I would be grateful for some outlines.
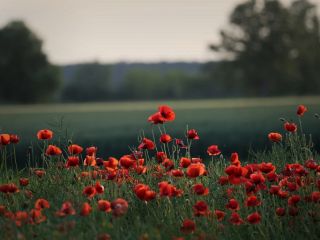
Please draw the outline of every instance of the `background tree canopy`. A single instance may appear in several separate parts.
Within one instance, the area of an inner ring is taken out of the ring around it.
[[[46,56],[42,51],[42,42],[35,34],[31,32],[25,24],[21,21],[15,21],[8,24],[0,30],[0,82],[1,86],[0,91],[0,100],[3,102],[9,102],[30,103],[48,101],[52,99],[59,85],[60,76],[59,73],[59,68],[50,64]]]
[[[261,96],[291,94],[314,94],[319,93],[320,87],[320,69],[318,65],[320,61],[320,42],[319,19],[315,6],[306,0],[301,0],[293,1],[290,6],[286,7],[278,0],[249,0],[235,7],[230,17],[230,28],[221,31],[221,44],[211,45],[211,50],[223,52],[227,60],[222,62],[214,69],[210,68],[210,63],[206,65],[205,69],[207,73],[219,87],[221,91],[233,95],[256,95]]]

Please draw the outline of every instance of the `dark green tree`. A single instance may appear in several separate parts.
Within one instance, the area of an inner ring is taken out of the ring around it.
[[[21,21],[13,21],[3,27],[0,31],[0,101],[5,102],[30,103],[48,101],[52,100],[56,91],[59,88],[60,74],[59,68],[50,64],[46,56],[42,50],[42,41]]]
[[[257,95],[262,96],[288,94],[314,94],[319,93],[320,87],[320,69],[318,66],[320,59],[320,39],[319,18],[316,10],[316,6],[305,0],[300,0],[292,1],[289,6],[285,6],[278,0],[249,0],[236,6],[230,17],[230,28],[221,31],[221,44],[211,45],[211,49],[224,54],[226,60],[221,62],[215,69],[210,68],[210,64],[206,65],[207,72],[214,81],[214,85],[218,87],[222,92],[233,95]]]
[[[110,66],[97,63],[87,63],[89,64],[84,64],[78,67],[74,74],[69,83],[67,83],[62,94],[62,99],[68,101],[103,101],[111,98],[110,93],[111,95],[110,70]]]

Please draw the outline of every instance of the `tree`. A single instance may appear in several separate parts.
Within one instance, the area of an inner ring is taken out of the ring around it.
[[[0,101],[5,102],[31,103],[51,100],[59,85],[60,77],[59,68],[50,64],[46,56],[42,50],[42,41],[21,21],[14,21],[9,23],[0,30]]]
[[[320,68],[317,66],[320,60],[320,38],[319,19],[315,6],[306,0],[297,0],[292,2],[290,6],[285,6],[278,0],[249,0],[236,6],[230,17],[230,28],[221,31],[221,40],[220,44],[210,46],[212,50],[220,52],[224,54],[226,60],[222,61],[220,65],[210,72],[210,67],[207,67],[210,76],[216,80],[215,84],[220,86],[226,92],[230,91],[234,95],[240,92],[240,95],[260,95],[264,96],[269,95],[292,94],[314,94],[319,92],[320,88],[320,82],[318,81],[320,74]]]
[[[70,81],[70,83],[66,84],[65,88],[62,94],[62,99],[69,101],[102,101],[110,99],[111,90],[110,79],[110,66],[104,65],[97,63],[89,63],[87,64],[83,64],[78,67]]]

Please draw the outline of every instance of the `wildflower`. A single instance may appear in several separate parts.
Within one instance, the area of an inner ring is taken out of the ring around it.
[[[52,139],[53,135],[53,132],[51,130],[45,129],[43,130],[39,130],[37,134],[37,138],[40,140],[48,140]]]
[[[204,196],[209,194],[209,188],[204,187],[203,184],[200,183],[198,184],[193,185],[193,190],[197,195],[201,195]]]
[[[281,142],[282,140],[282,135],[280,133],[274,132],[272,132],[268,134],[268,137],[270,141],[275,142]]]
[[[109,212],[111,212],[112,208],[111,210],[111,203],[109,201],[105,200],[99,200],[98,203],[98,207],[100,211]]]
[[[75,215],[75,211],[73,207],[71,202],[67,201],[63,203],[61,209],[58,211],[56,213],[57,216],[62,217],[69,215]]]
[[[187,168],[191,163],[191,159],[184,157],[183,156],[180,160],[180,165],[179,163],[180,167],[185,168]]]
[[[298,195],[292,195],[292,196],[288,198],[288,205],[292,206],[296,206],[296,205],[301,199],[302,198]]]
[[[156,147],[155,146],[154,142],[147,138],[143,138],[143,139],[139,146],[137,147],[140,149],[145,149],[152,150]]]
[[[231,154],[231,156],[230,160],[232,165],[239,166],[241,165],[241,163],[239,159],[239,156],[237,152],[235,152]]]
[[[0,134],[0,145],[6,145],[10,144],[10,135],[8,134]]]
[[[165,181],[158,183],[159,189],[159,194],[162,198],[163,196],[174,197],[178,197],[182,195],[183,193],[184,192],[180,189],[178,189],[174,186]]]
[[[209,155],[210,156],[215,156],[220,154],[221,152],[218,147],[218,145],[212,145],[208,147],[207,152]]]
[[[247,216],[247,221],[252,224],[256,224],[260,223],[261,219],[261,215],[257,212],[255,212]]]
[[[228,203],[226,204],[226,208],[231,209],[229,210],[234,210],[236,211],[240,209],[239,203],[238,203],[236,199],[230,199]]]
[[[205,216],[209,215],[210,211],[209,211],[207,203],[204,201],[197,201],[195,205],[193,207],[194,215],[197,216]]]
[[[120,216],[124,215],[127,212],[128,208],[128,202],[125,200],[121,198],[119,198],[115,200],[111,203],[111,206],[113,215],[117,217]]]
[[[165,143],[170,143],[168,142],[172,141],[172,139],[170,135],[168,134],[162,134],[160,137],[160,142]]]
[[[133,167],[133,166],[135,162],[134,158],[133,160],[132,157],[129,155],[125,155],[121,157],[119,162],[121,167],[125,168],[126,169]]]
[[[285,130],[289,132],[296,132],[297,130],[297,125],[294,123],[285,122],[284,127]]]
[[[276,210],[276,215],[280,216],[284,216],[286,211],[285,210],[284,208],[278,207]]]
[[[303,116],[306,111],[308,110],[306,106],[302,105],[299,105],[297,108],[297,115],[299,116]]]
[[[259,200],[258,199],[256,196],[250,196],[246,199],[246,203],[245,203],[247,207],[255,207],[261,205],[261,201]]]
[[[20,178],[19,181],[20,186],[27,186],[29,183],[29,179],[27,178]]]
[[[27,223],[27,221],[29,218],[29,216],[27,212],[25,211],[18,211],[14,214],[14,218],[16,225],[20,227],[23,223]]]
[[[66,166],[67,168],[72,167],[79,166],[79,161],[80,161],[78,156],[69,156],[67,160]]]
[[[35,203],[35,209],[41,210],[46,208],[50,208],[50,203],[45,199],[39,198],[41,199],[37,199]]]
[[[134,191],[137,197],[140,199],[144,201],[148,201],[153,200],[156,196],[156,192],[155,192],[151,190],[150,191],[150,187],[144,184],[138,184],[134,187]]]
[[[86,186],[88,187],[85,187],[83,191],[83,195],[85,195],[89,198],[91,198],[95,196],[96,192],[96,191],[95,187],[90,186]]]
[[[35,175],[39,177],[39,178],[43,177],[46,173],[45,170],[37,169],[35,170],[34,171]]]
[[[82,206],[80,214],[82,216],[86,216],[90,214],[92,210],[92,209],[89,203],[86,202],[82,204]]]
[[[180,231],[185,234],[189,234],[195,231],[196,227],[196,226],[195,222],[190,219],[185,219],[183,222],[181,228],[180,226]]]
[[[19,143],[20,139],[18,135],[14,134],[11,134],[10,137],[10,142],[14,144],[15,144]]]
[[[95,185],[95,189],[97,194],[102,194],[104,191],[104,186],[99,183],[101,182],[97,181]]]
[[[53,145],[49,145],[47,148],[46,153],[46,155],[50,156],[54,156],[61,155],[62,153],[61,149],[58,147]]]
[[[244,221],[243,220],[237,212],[232,212],[230,218],[229,217],[229,222],[234,225],[240,225],[244,223]]]
[[[161,105],[163,106],[159,106],[158,110],[161,115],[164,119],[166,121],[173,121],[175,119],[175,115],[174,111],[170,107],[166,105]]]
[[[83,164],[85,165],[83,166],[96,166],[96,159],[95,155],[87,155],[85,159]]]
[[[154,124],[163,124],[165,122],[165,118],[162,116],[160,112],[158,112],[148,117],[148,121],[153,123]]]
[[[216,217],[219,222],[223,220],[226,214],[226,213],[220,210],[217,210],[217,208],[214,212],[214,213]]]
[[[199,140],[200,139],[196,130],[194,129],[190,129],[189,131],[188,129],[187,135],[188,139],[197,140]]]
[[[97,151],[97,147],[93,146],[86,148],[86,154],[90,156],[96,155]]]
[[[68,149],[69,154],[80,154],[83,150],[84,149],[80,146],[76,144],[73,144],[69,146]]]
[[[4,184],[0,185],[0,192],[5,193],[15,193],[19,192],[19,190],[17,186],[13,183],[7,183],[9,184]]]
[[[190,164],[187,169],[186,173],[188,177],[192,178],[196,178],[196,177],[204,175],[206,171],[204,164],[198,163],[192,163],[194,164]]]
[[[30,219],[30,224],[40,224],[40,223],[45,221],[46,220],[46,216],[43,215],[41,210],[36,209],[32,209],[29,213]]]

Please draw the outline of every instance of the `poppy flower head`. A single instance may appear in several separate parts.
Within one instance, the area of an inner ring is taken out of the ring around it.
[[[20,139],[20,137],[19,136],[15,134],[11,134],[10,137],[10,142],[14,144],[15,144],[19,143]]]
[[[207,204],[205,201],[197,201],[195,205],[193,207],[194,215],[197,216],[205,216],[209,215],[210,212]]]
[[[49,145],[46,150],[46,155],[51,156],[57,156],[62,154],[62,152],[60,148],[56,146],[52,145]]]
[[[212,145],[208,147],[207,152],[209,155],[210,156],[215,156],[220,154],[221,152],[218,147],[218,145]]]
[[[87,155],[85,159],[83,164],[85,165],[83,166],[96,166],[96,164],[97,164],[95,155]]]
[[[83,195],[85,195],[89,198],[91,198],[95,196],[96,192],[96,191],[95,187],[90,186],[86,186],[88,187],[85,187],[83,191]]]
[[[10,144],[10,135],[8,134],[0,134],[0,145],[6,145]]]
[[[119,198],[115,200],[111,203],[112,212],[115,217],[118,217],[123,215],[126,214],[126,213],[128,209],[128,203],[125,199]]]
[[[185,234],[189,234],[195,231],[196,227],[196,226],[195,222],[190,219],[185,219],[183,222],[181,228],[180,226],[180,231]]]
[[[230,199],[226,206],[226,208],[232,210],[236,211],[240,209],[239,203],[238,203],[236,199]]]
[[[143,138],[143,140],[142,141],[138,147],[140,149],[144,149],[153,150],[155,147],[155,145],[153,141],[147,138]]]
[[[147,201],[153,200],[156,196],[156,192],[152,191],[149,186],[148,186],[144,184],[138,184],[134,187],[134,191],[136,195],[140,200]]]
[[[42,129],[44,130],[39,130],[37,134],[37,138],[40,140],[48,140],[52,139],[53,135],[53,132],[51,130],[47,129]]]
[[[190,164],[187,169],[186,173],[188,177],[192,178],[196,178],[196,177],[204,175],[206,171],[205,166],[204,164],[198,163],[192,163],[194,164]]]
[[[97,194],[101,194],[104,193],[104,186],[99,183],[101,182],[97,181],[95,185],[95,189]]]
[[[223,220],[226,214],[224,211],[219,210],[215,210],[214,213],[214,214],[219,222]]]
[[[19,181],[20,186],[27,186],[29,183],[29,179],[27,178],[20,178]]]
[[[268,137],[270,141],[275,142],[281,142],[282,140],[282,135],[280,133],[274,132],[272,132],[268,134]]]
[[[306,106],[302,105],[299,105],[297,108],[297,115],[299,116],[303,116],[306,111],[308,110]]]
[[[35,203],[35,209],[41,210],[46,208],[50,208],[50,203],[45,199],[39,198],[41,199],[37,199]]]
[[[284,129],[289,132],[296,132],[297,130],[297,125],[295,123],[285,122],[284,125]]]
[[[86,148],[86,154],[90,156],[95,156],[97,152],[97,147],[93,146]]]
[[[261,219],[261,215],[257,212],[255,212],[247,216],[247,221],[251,224],[256,224],[260,223]]]
[[[164,119],[160,112],[157,112],[148,117],[148,122],[152,122],[154,124],[162,124],[166,121],[165,118]]]
[[[280,216],[284,216],[286,212],[285,208],[279,207],[276,209],[276,215]]]
[[[207,188],[202,184],[201,183],[193,185],[193,191],[198,195],[200,195],[205,196],[209,194],[209,188]]]
[[[80,161],[78,156],[69,156],[67,160],[66,166],[67,168],[72,167],[79,166],[79,161]]]
[[[75,215],[76,212],[75,211],[71,202],[67,201],[63,203],[61,209],[58,211],[56,213],[57,216],[62,217],[69,215]]]
[[[239,166],[241,165],[241,163],[239,159],[239,156],[237,152],[235,152],[231,154],[231,156],[230,160],[232,165]]]
[[[92,209],[92,208],[89,203],[86,202],[82,204],[82,206],[80,214],[82,216],[87,216],[91,213]]]
[[[163,106],[159,106],[158,110],[161,115],[165,120],[166,121],[173,121],[175,118],[175,112],[170,107],[166,105],[161,105]]]
[[[180,167],[185,168],[187,168],[191,163],[191,159],[184,157],[183,156],[180,160],[180,165],[179,163]]]
[[[232,212],[230,218],[229,217],[229,222],[234,225],[240,225],[244,223],[244,221],[243,220],[237,212]]]
[[[255,207],[261,205],[261,201],[255,196],[250,196],[246,199],[246,203],[245,203],[247,207]]]
[[[80,146],[76,144],[73,144],[69,146],[68,149],[69,154],[76,154],[74,155],[80,154],[83,150],[84,149]]]
[[[0,185],[0,192],[5,193],[15,193],[19,192],[19,190],[17,186],[13,183],[6,183],[8,184],[4,184]]]
[[[188,129],[187,136],[189,139],[198,140],[200,139],[196,130],[194,129],[190,129],[189,131]]]
[[[160,142],[165,143],[170,143],[168,142],[172,141],[172,139],[170,135],[168,134],[162,134],[160,137]]]
[[[105,200],[99,200],[98,203],[98,208],[100,211],[107,212],[111,212],[112,208],[111,210],[111,203],[109,201]]]

